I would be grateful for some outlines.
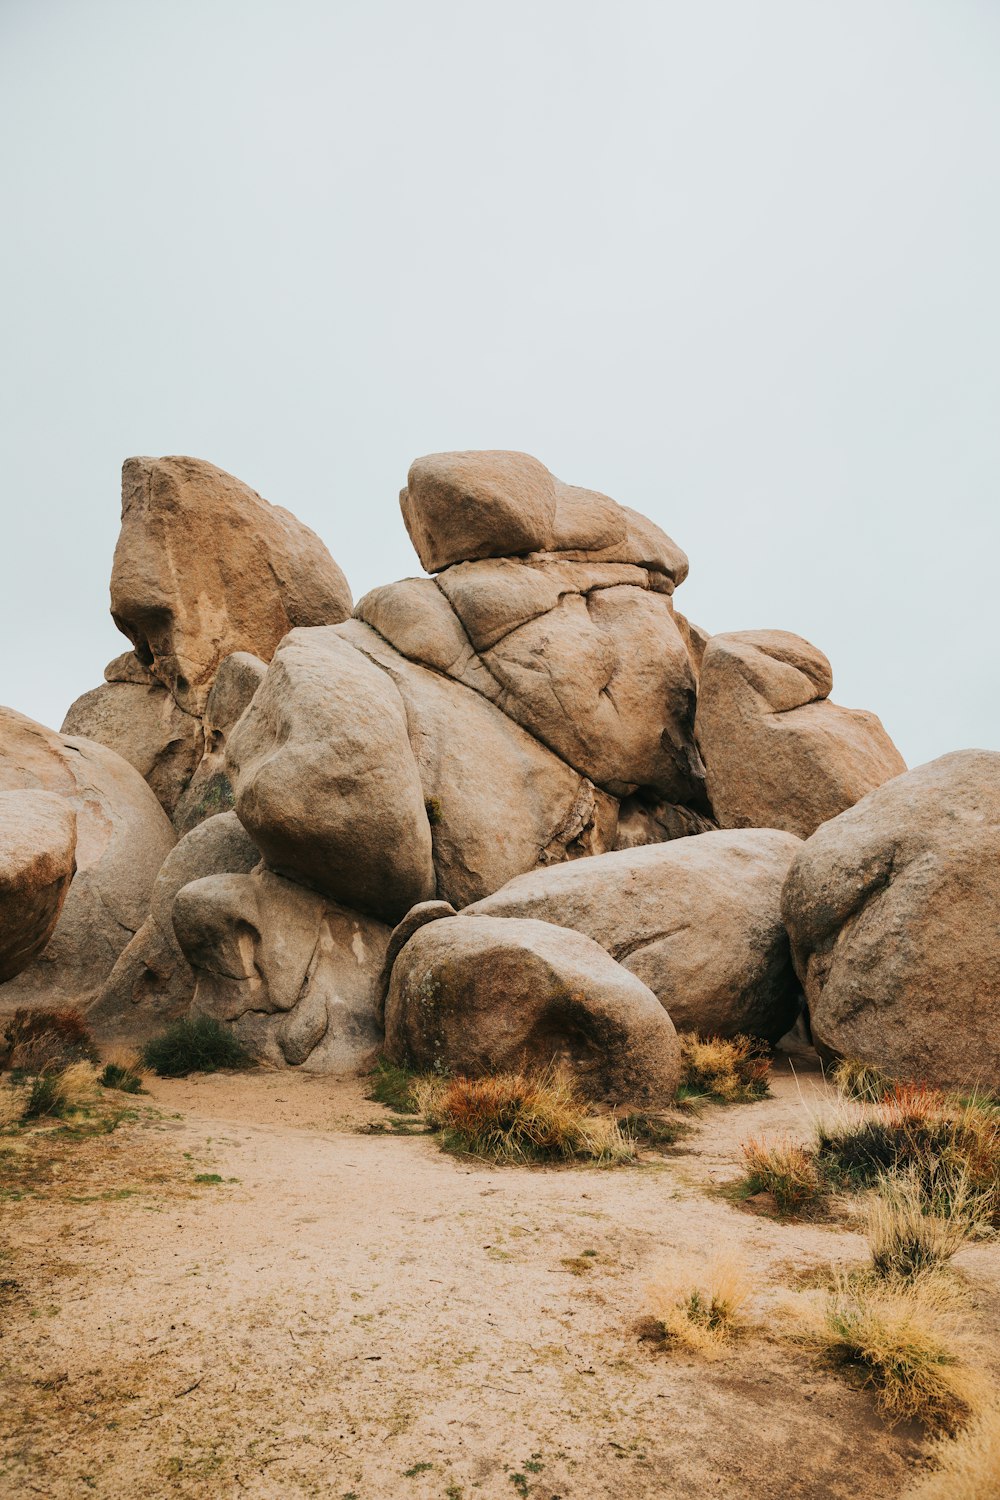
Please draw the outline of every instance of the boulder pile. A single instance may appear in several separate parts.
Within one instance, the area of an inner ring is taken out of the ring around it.
[[[355,606],[342,572],[314,533],[223,471],[193,458],[129,459],[123,467],[122,524],[111,577],[111,614],[132,645],[69,710],[59,734],[0,709],[0,1007],[82,1005],[100,1036],[138,1040],[192,1009],[233,1027],[249,1051],[270,1065],[339,1073],[365,1065],[380,1049],[400,1064],[468,1073],[565,1062],[591,1098],[642,1106],[669,1101],[680,1077],[678,1030],[779,1041],[806,1005],[817,1047],[879,1064],[892,1074],[964,1086],[1000,1078],[1000,755],[969,750],[910,772],[875,715],[834,705],[829,661],[810,643],[777,629],[709,636],[674,608],[689,565],[683,551],[651,521],[600,493],[565,484],[524,453],[432,454],[413,463],[399,503],[424,574],[374,589]]]

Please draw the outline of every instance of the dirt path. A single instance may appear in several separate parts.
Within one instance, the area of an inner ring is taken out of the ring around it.
[[[869,1397],[780,1340],[756,1331],[719,1360],[662,1354],[635,1336],[645,1280],[659,1262],[726,1247],[747,1258],[765,1328],[781,1329],[775,1300],[800,1272],[862,1258],[860,1240],[828,1226],[780,1225],[733,1207],[710,1188],[737,1171],[739,1141],[750,1133],[808,1129],[795,1082],[779,1077],[773,1101],[706,1114],[682,1153],[634,1169],[485,1169],[444,1156],[430,1138],[357,1134],[359,1125],[389,1115],[364,1099],[360,1084],[267,1074],[154,1084],[156,1113],[83,1147],[73,1169],[53,1167],[51,1191],[3,1205],[6,1256],[0,1274],[17,1283],[4,1308],[0,1355],[6,1388],[0,1490],[12,1495],[329,1497],[333,1500],[642,1497],[891,1497],[904,1491],[920,1452],[919,1433],[883,1428]],[[965,1274],[996,1298],[996,1251],[975,1246],[961,1253]]]

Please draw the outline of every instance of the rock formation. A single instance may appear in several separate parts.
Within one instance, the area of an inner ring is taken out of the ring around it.
[[[801,1004],[780,903],[821,1044],[934,1077],[959,1077],[973,1037],[986,1067],[996,1068],[987,910],[989,815],[975,822],[972,805],[992,796],[991,771],[965,762],[940,794],[919,792],[933,767],[909,774],[876,717],[830,703],[830,664],[810,643],[777,630],[710,637],[673,607],[688,559],[656,525],[605,495],[563,483],[528,454],[469,451],[418,458],[400,498],[403,518],[426,574],[373,588],[353,610],[345,578],[314,533],[218,468],[190,458],[127,460],[111,588],[113,616],[134,647],[106,669],[105,683],[74,702],[59,736],[5,709],[0,734],[0,1011],[25,1003],[86,1005],[101,1036],[144,1037],[190,1007],[233,1026],[250,1050],[270,1063],[322,1072],[358,1068],[383,1045],[396,1060],[466,1071],[568,1061],[592,1098],[662,1104],[677,1084],[677,1028],[779,1039]],[[956,992],[954,1037],[930,1060],[931,992],[946,982]],[[941,954],[910,925],[940,934]]]
[[[893,1076],[952,1087],[998,1087],[1000,1067],[1000,753],[970,750],[951,754],[895,778],[816,831],[800,848],[789,872],[782,899],[795,961],[807,996],[814,1039],[828,1053],[873,1062]]]

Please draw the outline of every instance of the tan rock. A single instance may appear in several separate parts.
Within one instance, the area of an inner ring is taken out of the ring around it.
[[[261,868],[250,875],[214,875],[187,884],[178,894],[172,909],[176,934],[197,977],[192,1010],[231,1024],[250,1053],[276,1066],[296,1066],[318,1073],[344,1073],[370,1061],[382,1040],[378,1014],[379,981],[389,937],[389,928]]]
[[[130,652],[131,664],[124,666],[122,657],[111,663],[106,672],[122,673],[76,699],[64,718],[61,733],[86,738],[105,745],[130,763],[148,783],[167,815],[171,817],[203,753],[203,730],[200,720],[180,708],[170,694]]]
[[[387,1055],[394,1061],[421,1069],[442,1068],[467,1077],[500,1070],[543,1067],[558,1061],[571,1067],[587,1097],[625,1105],[665,1105],[674,1095],[679,1079],[679,1047],[672,1023],[654,995],[636,977],[615,963],[599,945],[580,934],[544,922],[461,915],[421,925],[402,949],[394,963],[385,1012]]]
[[[153,881],[174,841],[173,829],[154,795],[135,769],[106,747],[83,738],[61,736],[9,709],[0,709],[0,791],[45,790],[63,797],[77,816],[76,873],[54,931],[46,947],[30,965],[0,988],[0,1011],[23,1006],[86,1006],[95,998],[121,952],[146,917]]]
[[[972,749],[947,755],[887,782],[849,810],[819,828],[799,851],[787,878],[782,903],[797,968],[806,992],[814,1038],[823,1051],[875,1064],[893,1076],[957,1089],[1000,1087],[1000,753]]]
[[[523,875],[462,914],[543,920],[587,934],[655,993],[678,1029],[729,1037],[744,1032],[777,1041],[795,1020],[800,998],[780,909],[782,883],[802,842],[793,836],[770,829],[704,833],[670,842],[620,851]]]
[[[905,764],[875,714],[843,708],[828,701],[833,678],[826,656],[800,637],[782,631],[752,631],[711,637],[702,658],[695,734],[705,763],[708,793],[714,814],[721,827],[771,827],[808,837],[820,824],[844,811],[879,785],[905,770]]]
[[[274,657],[252,702],[233,730],[227,746],[227,770],[234,789],[236,810],[270,867],[352,908],[395,922],[414,904],[435,895],[431,832],[424,806],[424,796],[408,736],[407,716],[399,691],[386,673],[348,643],[335,627],[290,632]]]
[[[194,994],[195,978],[176,937],[171,916],[177,892],[191,882],[215,874],[246,874],[261,860],[259,852],[233,811],[212,816],[198,824],[169,851],[153,885],[148,916],[120,955],[100,993],[88,1013],[88,1024],[100,1038],[142,1041],[185,1012]]]
[[[270,504],[234,477],[208,463],[184,457],[128,459],[123,467],[122,528],[116,549],[111,583],[112,613],[118,627],[132,641],[139,658],[185,710],[200,716],[220,662],[233,652],[247,652],[267,660],[291,627],[330,624],[349,617],[352,605],[346,580],[320,540],[290,513]]]
[[[569,767],[474,691],[411,663],[357,620],[337,628],[339,633],[385,672],[401,695],[430,825],[437,896],[461,907],[484,896],[526,869],[610,849],[617,833],[615,801]]]
[[[44,791],[26,790],[0,792],[0,984],[13,978],[42,952],[56,925],[75,871],[76,817],[73,807],[59,794]]]

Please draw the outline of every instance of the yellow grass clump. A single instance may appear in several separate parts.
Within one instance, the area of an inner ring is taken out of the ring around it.
[[[954,1432],[983,1406],[986,1388],[982,1376],[967,1362],[968,1346],[955,1321],[955,1293],[940,1277],[927,1276],[906,1280],[889,1280],[840,1274],[832,1291],[821,1300],[800,1304],[798,1338],[860,1372],[863,1384],[875,1390],[878,1407],[888,1422],[916,1419],[928,1426]]]
[[[595,1114],[581,1097],[569,1072],[552,1066],[536,1074],[502,1073],[477,1078],[421,1079],[413,1084],[413,1094],[420,1113],[432,1128],[442,1133],[446,1146],[500,1163],[582,1158],[608,1163],[634,1159],[635,1143],[613,1118]]]
[[[700,1269],[686,1261],[675,1263],[661,1270],[647,1286],[646,1300],[649,1312],[663,1338],[670,1344],[702,1353],[714,1352],[741,1327],[740,1314],[750,1294],[750,1287],[743,1264],[732,1256],[718,1256]]]
[[[862,1220],[875,1272],[882,1277],[904,1278],[920,1275],[947,1263],[979,1226],[976,1214],[976,1199],[965,1170],[955,1172],[931,1165],[922,1174],[913,1165],[882,1176],[862,1207]],[[946,1173],[947,1181],[937,1180]]]
[[[700,1037],[694,1033],[682,1033],[680,1037],[682,1064],[682,1074],[678,1099],[694,1102],[700,1099],[712,1099],[727,1103],[750,1102],[767,1097],[769,1093],[770,1058],[766,1044],[746,1036],[737,1036],[731,1039],[715,1037]]]
[[[757,1137],[744,1141],[742,1149],[746,1165],[745,1190],[750,1195],[766,1192],[771,1193],[781,1213],[794,1213],[820,1197],[822,1189],[813,1154],[800,1144],[790,1139],[768,1141]]]

